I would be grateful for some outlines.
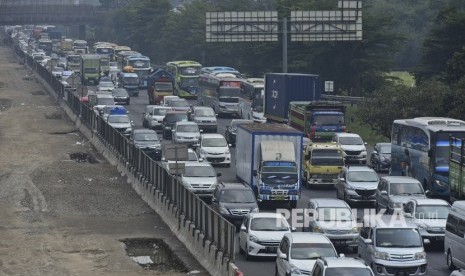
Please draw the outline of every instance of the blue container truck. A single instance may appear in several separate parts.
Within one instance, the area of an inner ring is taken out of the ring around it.
[[[259,201],[286,201],[290,203],[291,208],[295,208],[300,197],[301,193],[301,173],[303,133],[283,124],[251,123],[253,124],[239,124],[237,129],[236,144],[236,178],[250,186],[254,192]]]
[[[269,73],[265,75],[265,85],[264,116],[270,120],[280,122],[288,122],[289,106],[290,101],[319,101],[321,97],[321,89],[320,76],[312,74],[282,73]]]

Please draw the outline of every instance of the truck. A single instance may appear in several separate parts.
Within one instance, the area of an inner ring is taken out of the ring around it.
[[[301,175],[302,153],[303,133],[284,124],[252,123],[250,124],[239,124],[237,129],[236,144],[236,178],[251,187],[259,201],[288,202],[293,209],[296,206],[301,194]]]
[[[345,107],[342,103],[335,101],[291,101],[289,104],[289,113],[288,122],[290,126],[303,132],[308,138],[314,142],[330,142],[335,132],[346,132],[345,119]]]
[[[274,73],[269,73],[265,75],[265,84],[264,88],[265,92],[264,105],[264,115],[269,121],[284,122],[288,122],[289,104],[292,101],[319,101],[321,97],[320,79],[319,75],[309,74]]]
[[[59,53],[60,55],[65,56],[74,54],[73,47],[73,40],[71,39],[65,39],[61,41],[60,40],[59,49],[58,47]]]
[[[89,54],[85,54],[80,57],[82,58],[81,65],[81,83],[85,85],[90,84],[97,85],[100,77],[100,57],[99,55]]]
[[[147,87],[148,85],[147,91],[149,99],[149,104],[160,104],[165,96],[169,96],[174,95],[174,79],[173,75],[169,72],[161,68],[156,70],[149,75],[147,79]]]
[[[450,139],[449,152],[450,156],[449,161],[449,177],[450,195],[449,201],[452,202],[459,200],[465,200],[465,139],[451,137]]]
[[[344,165],[344,155],[342,149],[336,143],[314,143],[310,142],[306,147],[304,151],[302,169],[302,173],[303,179],[302,183],[308,187],[311,185],[333,185],[337,183],[338,177]]]
[[[123,88],[125,88],[130,96],[136,96],[136,98],[139,94],[139,77],[137,74],[133,73],[129,73],[125,72],[126,73],[119,73],[118,78],[118,87]]]

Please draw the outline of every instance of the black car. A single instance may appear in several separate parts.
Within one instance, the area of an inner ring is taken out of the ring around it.
[[[130,137],[130,141],[134,144],[136,148],[143,150],[148,156],[155,160],[161,160],[162,152],[161,147],[161,143],[156,132],[154,130],[144,129],[137,129],[132,132]]]
[[[245,215],[251,212],[258,212],[259,210],[254,193],[248,185],[243,183],[221,183],[217,185],[213,195],[211,207],[232,223],[239,227]]]
[[[378,172],[383,171],[389,171],[391,164],[391,144],[389,143],[377,143],[374,147],[373,151],[372,151],[369,163],[372,168],[376,171]]]
[[[237,125],[240,124],[246,124],[253,123],[253,121],[252,120],[238,119],[232,119],[231,122],[230,126],[227,127],[224,135],[228,143],[234,146],[235,146],[236,142],[236,137]]]
[[[129,105],[130,103],[130,97],[126,89],[122,88],[115,88],[114,90],[113,88],[112,94],[114,98],[115,103],[118,104],[122,104]]]
[[[166,112],[164,119],[163,117],[162,126],[162,131],[163,139],[171,139],[172,135],[172,130],[176,122],[187,121],[188,121],[187,111],[177,111],[171,110]]]

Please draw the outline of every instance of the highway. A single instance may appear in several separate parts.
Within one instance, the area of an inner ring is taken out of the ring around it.
[[[247,261],[239,252],[237,242],[236,244],[236,263],[245,275],[251,276],[256,275],[274,275],[275,271],[275,259],[258,259],[251,261]],[[444,253],[442,247],[434,246],[426,247],[428,263],[428,275],[437,276],[449,276],[450,272],[447,267]],[[142,128],[142,113],[148,103],[148,99],[146,91],[142,90],[138,97],[131,98],[131,104],[127,108],[130,112],[130,116],[135,124],[135,128]],[[298,204],[298,208],[304,208],[310,198],[336,198],[335,190],[331,188],[327,189],[309,189],[304,187],[302,191],[302,198]],[[232,154],[232,163],[230,168],[220,167],[215,167],[217,172],[222,172],[221,181],[236,181],[234,161],[235,150],[231,150]],[[218,118],[218,133],[224,134],[226,127],[232,118]],[[347,256],[356,257],[355,254],[348,252],[342,252]],[[195,106],[197,101],[193,100],[189,102]],[[276,206],[279,208],[286,208],[286,206]],[[272,208],[263,211],[274,211]]]

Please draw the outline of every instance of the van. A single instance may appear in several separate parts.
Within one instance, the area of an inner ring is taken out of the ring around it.
[[[450,270],[454,270],[456,268],[465,268],[465,201],[455,201],[452,206],[451,210],[447,218],[445,234],[444,246],[444,250],[446,257],[447,265]]]

